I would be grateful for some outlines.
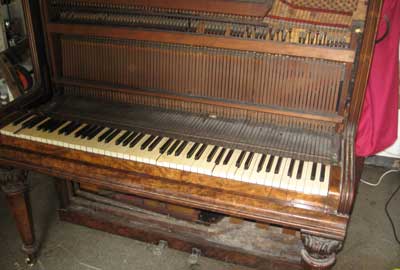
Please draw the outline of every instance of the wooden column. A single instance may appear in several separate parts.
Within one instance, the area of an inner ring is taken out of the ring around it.
[[[342,247],[342,241],[341,241],[314,236],[309,234],[303,234],[301,236],[304,247],[301,251],[301,255],[303,264],[305,269],[310,270],[326,270],[330,269],[334,264],[336,260],[336,254]]]
[[[35,240],[31,207],[29,197],[29,192],[27,182],[27,171],[16,169],[6,168],[0,168],[0,184],[1,190],[5,193],[10,209],[12,213],[23,244],[22,247],[23,252],[27,254],[26,262],[29,264],[34,264],[35,259],[38,248],[38,246]]]

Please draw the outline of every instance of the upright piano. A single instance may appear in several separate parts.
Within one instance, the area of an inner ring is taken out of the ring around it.
[[[167,244],[171,247],[249,266],[268,269],[330,269],[344,241],[363,162],[354,153],[355,134],[364,96],[381,4],[380,0],[51,0],[30,1],[22,0],[30,44],[35,77],[35,88],[1,109],[0,143],[1,183],[16,221],[29,262],[33,262],[39,245],[35,239],[28,195],[27,171],[35,171],[55,177],[60,198],[60,217],[65,220],[155,243]]]

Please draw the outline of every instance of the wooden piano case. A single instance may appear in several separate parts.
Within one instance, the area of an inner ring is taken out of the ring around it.
[[[2,168],[1,189],[6,193],[24,244],[23,248],[31,262],[35,257],[38,245],[34,238],[25,171],[32,170],[55,176],[61,203],[60,216],[64,220],[154,243],[165,239],[170,247],[190,252],[193,248],[200,249],[203,255],[254,267],[270,269],[329,269],[335,262],[335,255],[342,247],[363,163],[354,153],[355,133],[362,105],[380,10],[381,1],[347,0],[247,0],[162,1],[126,0],[51,0],[31,1],[23,0],[37,84],[35,90],[1,110],[0,160]],[[129,154],[100,154],[87,145],[78,147],[45,138],[33,140],[34,135],[25,135],[26,127],[10,133],[4,132],[28,112],[44,119],[63,119],[85,123],[93,129],[102,126],[112,129],[132,130],[158,137],[165,137],[246,152],[247,158],[252,153],[261,153],[293,160],[322,164],[329,172],[327,191],[315,194],[305,192],[305,187],[291,189],[248,181],[236,181],[220,175],[208,174],[133,160]]]

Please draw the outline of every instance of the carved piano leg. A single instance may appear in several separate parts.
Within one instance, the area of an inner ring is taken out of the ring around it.
[[[29,194],[27,182],[27,171],[12,169],[0,169],[0,182],[1,190],[5,192],[9,207],[12,212],[14,218],[21,238],[23,243],[22,248],[23,252],[27,254],[26,262],[30,265],[34,263],[38,247],[37,243],[35,241],[31,209],[29,198]]]
[[[342,241],[335,240],[314,236],[307,234],[302,234],[302,239],[304,247],[301,251],[301,255],[302,259],[305,269],[314,270],[325,270],[330,269],[334,265],[336,258],[336,253],[341,249],[342,245]]]

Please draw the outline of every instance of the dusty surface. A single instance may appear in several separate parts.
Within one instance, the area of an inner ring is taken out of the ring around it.
[[[60,221],[56,215],[57,201],[54,191],[52,180],[42,175],[32,174],[31,178],[33,187],[32,193],[33,211],[37,236],[41,239],[42,247],[39,261],[34,267],[27,267],[24,262],[24,257],[20,251],[20,242],[10,214],[7,208],[3,195],[0,196],[0,269],[9,270],[29,269],[34,270],[102,270],[111,269],[115,270],[136,269],[148,270],[153,269],[173,270],[194,269],[220,270],[229,269],[247,269],[214,260],[200,257],[197,265],[191,267],[188,262],[189,254],[169,249],[164,250],[160,255],[155,255],[157,250],[151,245]],[[338,256],[338,263],[333,270],[360,269],[370,270],[391,269],[400,266],[400,246],[395,242],[390,224],[384,213],[384,203],[400,182],[400,174],[393,174],[386,177],[383,183],[377,188],[361,185],[343,251]],[[391,212],[400,234],[400,193],[392,202]],[[371,167],[365,169],[363,178],[370,181],[375,181],[385,170],[378,168]]]

